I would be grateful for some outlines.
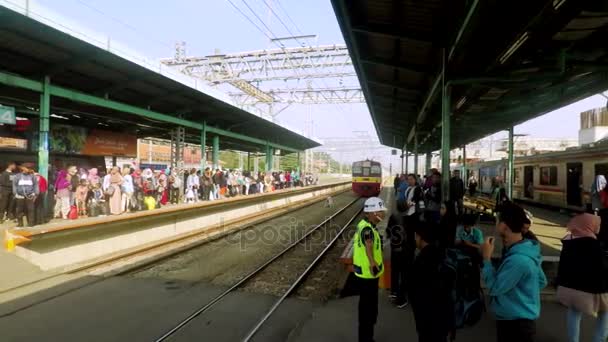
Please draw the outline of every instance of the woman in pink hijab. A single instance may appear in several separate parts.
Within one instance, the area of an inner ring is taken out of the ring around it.
[[[580,325],[583,314],[597,318],[593,341],[605,341],[608,337],[608,270],[605,265],[605,254],[597,238],[600,228],[600,217],[586,213],[573,217],[567,225],[568,233],[562,241],[563,246],[560,256],[557,281],[558,286],[557,293],[558,300],[568,308],[567,319],[568,341],[573,342],[578,342],[580,337]]]
[[[91,168],[88,172],[88,180],[90,185],[93,186],[96,184],[99,184],[99,180],[100,178],[98,175],[98,169],[96,168]]]

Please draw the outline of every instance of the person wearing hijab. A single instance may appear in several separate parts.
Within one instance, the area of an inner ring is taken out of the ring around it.
[[[583,314],[596,317],[596,321],[593,342],[604,342],[608,337],[608,273],[604,261],[604,253],[596,237],[600,229],[600,217],[587,213],[573,217],[567,225],[568,233],[562,240],[563,245],[560,257],[557,280],[557,297],[560,302],[567,307],[567,329],[569,342],[578,342],[580,337],[580,325]]]
[[[159,176],[158,179],[158,201],[163,206],[167,204],[169,200],[168,195],[168,174],[165,172],[169,171],[170,173],[170,169],[166,169],[165,171],[161,171]]]
[[[133,206],[133,202],[134,186],[133,179],[131,175],[131,170],[129,167],[125,167],[122,171],[123,183],[122,181],[121,188],[122,195],[121,200],[121,205],[123,212],[129,211]]]
[[[108,189],[106,194],[109,198],[110,213],[113,215],[117,215],[123,213],[122,206],[122,195],[121,186],[123,183],[123,178],[118,167],[113,167],[110,172],[110,185]]]
[[[142,210],[141,204],[143,203],[143,184],[142,180],[141,171],[140,169],[134,169],[131,175],[133,179],[134,193],[132,200],[134,201],[134,205],[137,209],[138,210]]]
[[[591,198],[592,210],[597,213],[604,208],[603,202],[604,202],[602,197],[605,196],[605,190],[607,183],[606,179],[604,175],[597,175],[592,185],[591,190]]]
[[[87,179],[92,188],[95,184],[99,184],[100,180],[100,178],[98,174],[98,169],[96,168],[92,168],[88,171],[88,175]]]
[[[67,171],[69,175],[70,183],[70,205],[75,205],[76,203],[76,199],[75,194],[76,190],[80,183],[80,174],[79,176],[77,167],[72,165],[68,167]]]
[[[55,198],[54,217],[59,218],[67,219],[70,210],[71,188],[71,177],[66,170],[59,170],[54,186],[55,190]]]
[[[608,252],[608,196],[607,181],[604,175],[597,175],[593,183],[591,189],[591,198],[592,212],[599,216],[601,219],[600,231],[597,237],[604,250]]]

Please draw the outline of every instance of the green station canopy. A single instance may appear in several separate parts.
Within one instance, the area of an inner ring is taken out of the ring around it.
[[[511,0],[507,1],[463,0],[358,0],[332,0],[334,10],[357,72],[381,144],[413,150],[415,130],[420,152],[439,150],[441,146],[441,103],[442,99],[441,72],[445,53],[446,67],[445,81],[451,85],[451,149],[523,122],[576,101],[608,89],[608,0]]]
[[[104,41],[66,28],[63,24],[25,8],[9,8],[0,6],[0,104],[16,107],[18,115],[37,115],[40,95],[37,89],[46,76],[50,76],[50,85],[62,88],[53,90],[51,104],[51,126],[54,122],[92,128],[100,128],[134,134],[140,137],[170,138],[170,131],[178,126],[168,122],[153,113],[161,113],[175,122],[185,121],[196,125],[186,126],[186,142],[200,144],[200,130],[197,126],[206,122],[208,129],[207,145],[211,145],[211,137],[221,131],[220,148],[254,152],[265,152],[265,147],[259,142],[267,142],[297,151],[319,146],[320,143],[233,105],[226,95],[207,86],[204,81],[191,78],[174,71],[158,62],[152,64],[115,47],[116,43],[108,39]],[[119,103],[111,108],[96,104],[98,100]],[[129,107],[144,111],[147,115],[139,115],[121,109]],[[244,141],[240,136],[251,137],[250,141]],[[30,84],[28,80],[39,82]]]

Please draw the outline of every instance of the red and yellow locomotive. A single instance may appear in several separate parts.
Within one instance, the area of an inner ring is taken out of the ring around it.
[[[352,164],[352,190],[357,194],[364,197],[378,196],[380,194],[382,178],[382,174],[381,163],[374,161],[367,160],[363,161],[357,161]]]

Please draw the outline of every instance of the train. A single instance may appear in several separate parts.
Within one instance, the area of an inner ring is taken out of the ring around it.
[[[513,199],[523,201],[532,202],[556,208],[579,211],[589,210],[591,201],[590,189],[597,175],[608,175],[608,142],[603,142],[581,147],[571,148],[564,151],[546,153],[528,156],[515,157],[514,164]],[[477,178],[478,184],[477,191],[486,194],[490,194],[494,188],[496,177],[507,180],[507,160],[501,160],[472,163],[466,166],[467,172],[465,182],[473,175]]]
[[[373,160],[365,160],[363,161],[357,161],[352,164],[352,190],[360,196],[365,197],[379,196],[381,190],[382,172],[381,163]]]

